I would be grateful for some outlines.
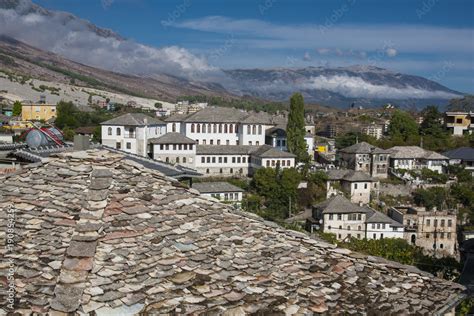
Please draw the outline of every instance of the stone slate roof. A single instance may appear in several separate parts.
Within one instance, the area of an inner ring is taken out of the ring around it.
[[[263,145],[253,152],[252,151],[252,155],[262,158],[294,158],[297,156],[293,154],[285,151],[282,151],[269,145]]]
[[[207,107],[203,109],[190,115],[183,120],[186,122],[200,122],[205,123],[222,122],[237,123],[242,121],[249,116],[249,114],[241,110],[233,108],[219,107]]]
[[[202,197],[159,173],[126,159],[120,154],[104,150],[66,153],[38,167],[24,169],[21,173],[2,177],[0,208],[15,212],[15,243],[13,252],[1,247],[0,254],[5,259],[0,269],[3,281],[9,268],[8,260],[15,259],[16,308],[24,313],[46,314],[54,311],[119,315],[144,314],[191,314],[206,313],[212,315],[270,314],[274,315],[324,313],[382,314],[397,313],[429,315],[458,300],[463,287],[420,271],[415,268],[341,249],[298,232],[286,230],[257,216],[235,210],[221,203]],[[7,211],[0,214],[1,242],[5,244],[7,222]],[[6,292],[0,292],[0,312],[5,312]]]
[[[381,154],[388,153],[388,151],[382,149],[372,145],[366,142],[361,142],[342,149],[341,148],[340,152],[352,154],[371,154],[369,153]]]
[[[150,125],[165,124],[164,122],[154,117],[149,116],[142,113],[128,113],[112,119],[101,123],[101,125],[107,125],[130,126],[141,126]],[[145,118],[148,121],[145,125]]]
[[[351,182],[373,182],[377,181],[377,180],[373,178],[368,174],[364,172],[345,169],[332,169],[334,170],[329,170],[327,173],[328,176],[328,180],[335,181],[343,180]]]
[[[351,213],[366,213],[366,210],[361,207],[360,206],[349,201],[348,199],[341,195],[337,195],[330,198],[312,207],[322,210],[323,214],[336,213],[334,214]]]
[[[390,152],[390,158],[399,159],[421,159],[442,160],[447,160],[447,157],[435,152],[427,150],[417,146],[395,146],[387,150]]]
[[[443,155],[449,158],[450,159],[459,159],[463,161],[474,161],[474,148],[470,147],[461,147],[443,153]]]
[[[369,223],[385,223],[395,227],[403,227],[403,224],[400,223],[394,220],[388,216],[378,211],[372,209],[368,207],[364,207],[367,209],[367,218],[366,222]]]
[[[210,193],[231,192],[245,192],[244,190],[239,187],[238,187],[227,182],[201,182],[197,183],[193,183],[192,188],[200,192],[201,193]]]
[[[181,122],[189,116],[193,114],[174,114],[164,119],[165,122]]]
[[[269,136],[286,137],[287,135],[285,128],[282,126],[274,126],[274,127],[267,129],[265,132],[266,135]]]
[[[196,141],[180,133],[167,133],[157,138],[153,138],[149,139],[149,142],[153,144],[194,144],[197,142]]]

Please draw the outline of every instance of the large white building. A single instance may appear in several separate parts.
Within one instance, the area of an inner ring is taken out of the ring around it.
[[[222,201],[239,207],[242,201],[244,190],[238,187],[227,182],[196,182],[198,183],[193,183],[192,188],[198,191],[201,195],[215,198]]]
[[[179,133],[167,133],[157,138],[148,139],[151,145],[151,157],[156,160],[174,164],[179,164],[189,168],[195,168],[196,152],[196,142],[193,140]]]
[[[147,156],[149,152],[149,139],[158,137],[164,135],[166,132],[166,124],[162,121],[156,118],[151,117],[141,113],[128,113],[126,114],[101,123],[101,130],[102,144],[114,148],[142,156]]]
[[[426,150],[417,146],[396,146],[387,150],[390,154],[390,167],[394,169],[416,170],[426,168],[439,173],[444,173],[445,169],[448,164],[449,158],[433,151]]]
[[[335,235],[338,240],[347,240],[351,238],[364,239],[402,238],[403,237],[404,228],[402,224],[392,219],[384,214],[366,206],[360,206],[351,202],[341,195],[337,195],[323,202],[313,206],[312,215],[310,222],[320,227],[324,233],[331,233]]]

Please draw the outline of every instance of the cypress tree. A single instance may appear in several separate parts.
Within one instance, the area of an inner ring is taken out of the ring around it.
[[[296,93],[291,96],[290,102],[290,111],[288,119],[287,128],[287,144],[289,152],[290,152],[296,155],[296,160],[299,162],[305,162],[308,160],[308,156],[306,143],[304,138],[305,134],[304,109],[304,101],[303,97],[300,93]]]

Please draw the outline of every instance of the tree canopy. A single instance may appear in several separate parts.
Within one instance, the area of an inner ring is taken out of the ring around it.
[[[308,156],[306,143],[304,138],[305,134],[304,106],[304,101],[303,97],[300,93],[296,93],[291,96],[290,102],[290,111],[288,119],[287,128],[287,142],[289,151],[297,156],[297,161],[302,162],[308,161]]]
[[[22,113],[22,105],[20,101],[15,101],[13,105],[12,114],[14,116],[20,116]]]
[[[398,110],[394,112],[394,113],[391,119],[390,124],[388,129],[388,133],[392,140],[398,142],[403,143],[405,142],[416,143],[419,138],[418,129],[418,125],[413,117],[408,113],[404,111]]]

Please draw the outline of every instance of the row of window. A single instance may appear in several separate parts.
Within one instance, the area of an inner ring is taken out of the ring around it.
[[[221,141],[222,140],[218,139],[214,142],[214,140],[212,139],[210,140],[209,141],[209,145],[215,145],[213,144],[220,145],[221,145]],[[206,145],[207,144],[207,140],[205,139],[204,138],[201,142],[202,145]],[[261,142],[257,141],[255,143],[256,146],[259,146]],[[230,140],[226,140],[226,145],[230,145]],[[248,141],[248,145],[253,145],[253,143],[252,141]],[[239,140],[236,140],[236,145],[240,145],[240,144]],[[199,139],[196,139],[197,144],[201,144],[200,143]]]
[[[433,238],[437,238],[436,237],[440,239],[444,239],[445,238],[445,234],[444,232],[441,232],[433,234]],[[446,239],[451,239],[452,234],[450,232],[446,233]],[[425,237],[428,239],[429,237],[430,239],[430,233],[426,233]]]
[[[446,222],[445,219],[441,219],[439,223],[440,223],[440,227],[445,227]],[[453,220],[449,219],[447,221],[447,227],[451,227],[452,225],[452,221]],[[433,222],[433,226],[436,227],[438,226],[438,219],[434,219]],[[431,224],[431,220],[430,219],[426,219],[426,225],[428,228]]]
[[[270,166],[274,167],[278,165],[279,164],[283,167],[287,166],[290,167],[291,165],[291,161],[289,160],[267,160],[266,163],[266,167],[270,167]]]
[[[236,172],[239,174],[243,174],[243,169],[241,168]],[[220,174],[223,174],[224,173],[224,169],[222,168],[220,168],[219,171]],[[232,168],[230,168],[229,171],[230,174],[233,174],[234,173],[234,169]],[[206,169],[206,174],[210,174],[210,169]]]
[[[174,150],[193,150],[194,145],[192,144],[171,144],[173,145],[167,144],[160,144],[160,150],[169,150],[171,147],[173,151]]]
[[[116,149],[121,149],[121,144],[120,142],[116,142]],[[131,144],[132,143],[128,142],[126,144],[126,149],[131,149]]]
[[[238,193],[224,193],[223,196],[225,201],[230,200],[238,200]],[[221,194],[219,193],[214,193],[216,194],[211,194],[212,197],[219,199],[221,199]]]
[[[362,214],[360,213],[355,213],[353,214],[347,214],[347,219],[348,220],[362,220]],[[341,220],[343,219],[343,215],[346,215],[346,214],[329,214],[329,220],[333,220],[337,215],[337,220]]]
[[[189,160],[189,163],[191,163],[193,162],[193,158],[189,157],[190,158],[184,157],[183,156],[180,160],[180,157],[175,157],[174,161],[171,161],[170,157],[166,157],[165,160],[168,163],[175,162],[173,163],[178,163],[178,164],[182,162],[183,163],[187,163]]]
[[[284,140],[281,140],[277,139],[276,142],[276,146],[279,147],[286,147],[286,140],[282,139]]]
[[[201,157],[201,162],[202,164],[209,163],[228,163],[228,157],[221,157],[223,156],[215,157],[208,157],[210,156],[204,157],[205,156]],[[247,163],[247,157],[232,157],[231,160],[232,163]]]
[[[128,128],[128,136],[131,137],[135,137],[135,129],[133,128]],[[118,127],[116,129],[116,135],[119,136],[121,135],[121,129],[122,128]],[[111,136],[113,131],[112,127],[109,127],[108,130],[108,135]]]
[[[358,185],[356,182],[354,185],[354,189],[357,190],[358,189]],[[364,189],[367,189],[368,188],[368,184],[366,183],[364,183]]]

